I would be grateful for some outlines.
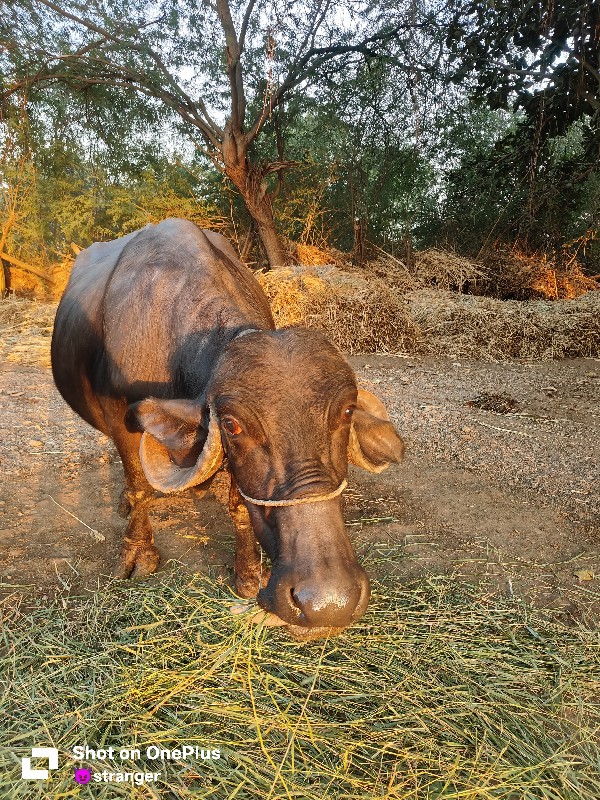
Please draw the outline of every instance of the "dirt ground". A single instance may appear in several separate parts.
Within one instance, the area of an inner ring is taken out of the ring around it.
[[[418,576],[455,575],[457,580],[487,580],[491,590],[527,599],[572,623],[597,624],[600,612],[600,503],[598,492],[600,425],[600,361],[587,359],[555,362],[494,364],[385,356],[363,356],[350,358],[363,386],[380,395],[408,446],[405,463],[378,476],[352,469],[344,503],[348,526],[361,560],[373,578],[390,575],[402,583]],[[124,525],[116,510],[122,482],[119,458],[109,441],[78,418],[59,397],[47,365],[14,363],[6,351],[0,365],[0,591],[32,593],[47,597],[66,592],[86,592],[106,580],[116,560]],[[157,545],[163,557],[161,570],[180,569],[178,562],[191,570],[207,572],[219,581],[229,581],[233,559],[233,527],[213,491],[203,497],[193,491],[159,500],[153,515]],[[216,480],[216,495],[224,493],[224,481]]]

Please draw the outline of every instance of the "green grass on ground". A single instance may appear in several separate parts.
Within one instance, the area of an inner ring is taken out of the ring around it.
[[[325,798],[414,798],[598,800],[600,796],[600,633],[564,627],[528,610],[522,603],[489,597],[484,590],[440,578],[396,588],[377,583],[366,618],[336,639],[298,644],[279,629],[260,629],[229,613],[230,593],[201,576],[169,575],[158,582],[116,583],[99,592],[26,610],[9,595],[4,602],[0,649],[0,798],[238,798],[321,800]],[[140,747],[142,759],[82,762],[94,772],[161,771],[158,783],[140,785],[94,782],[80,787],[73,779],[72,747],[88,744],[92,748]],[[35,745],[59,748],[59,767],[47,781],[21,781],[21,758]],[[221,749],[219,760],[151,761],[143,756],[149,744],[171,749],[184,745]]]

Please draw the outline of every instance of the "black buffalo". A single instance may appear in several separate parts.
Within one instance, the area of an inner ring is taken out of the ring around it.
[[[235,586],[241,597],[258,596],[258,603],[298,632],[345,627],[365,613],[370,594],[368,577],[358,563],[344,527],[340,495],[346,481],[348,460],[375,473],[402,458],[403,445],[378,398],[357,388],[354,373],[343,357],[320,333],[297,326],[276,331],[268,302],[252,273],[241,263],[226,238],[184,220],[170,219],[107,243],[97,243],[79,254],[57,312],[52,342],[52,365],[55,382],[64,399],[84,420],[113,439],[124,465],[125,486],[120,508],[129,519],[117,575],[125,577],[154,573],[159,562],[148,514],[154,491],[173,492],[208,482],[223,464],[231,476],[229,509],[236,529]],[[272,561],[271,575],[261,588],[259,541]]]

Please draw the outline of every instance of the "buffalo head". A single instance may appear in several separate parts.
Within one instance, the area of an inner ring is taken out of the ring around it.
[[[150,398],[133,405],[129,412],[139,430],[144,430],[140,447],[141,464],[151,485],[166,493],[202,483],[213,475],[224,459],[245,501],[256,537],[273,562],[269,584],[258,593],[258,604],[298,630],[344,628],[364,614],[370,594],[368,577],[357,561],[342,518],[340,494],[346,480],[348,461],[375,473],[402,459],[403,445],[380,401],[370,393],[358,389],[353,371],[338,351],[319,333],[301,328],[245,332],[232,340],[221,355],[208,385],[199,400],[161,400]]]

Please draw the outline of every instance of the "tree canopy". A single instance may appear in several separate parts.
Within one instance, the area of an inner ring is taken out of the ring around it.
[[[136,2],[129,0],[91,0],[85,4],[68,0],[10,0],[0,21],[0,57],[5,183],[16,180],[20,159],[53,203],[78,195],[90,218],[78,231],[68,224],[73,212],[58,211],[52,224],[41,225],[56,251],[69,239],[87,240],[129,224],[122,216],[105,217],[120,192],[139,199],[151,197],[143,182],[201,206],[203,213],[247,231],[239,236],[240,249],[257,234],[272,267],[287,259],[280,234],[354,250],[361,241],[394,250],[410,243],[445,243],[474,253],[495,240],[518,241],[524,247],[558,249],[574,246],[594,261],[600,202],[600,133],[599,10],[594,2],[531,3],[403,0],[399,3],[346,0],[342,3],[263,0]],[[3,214],[8,215],[11,201],[6,192]]]

